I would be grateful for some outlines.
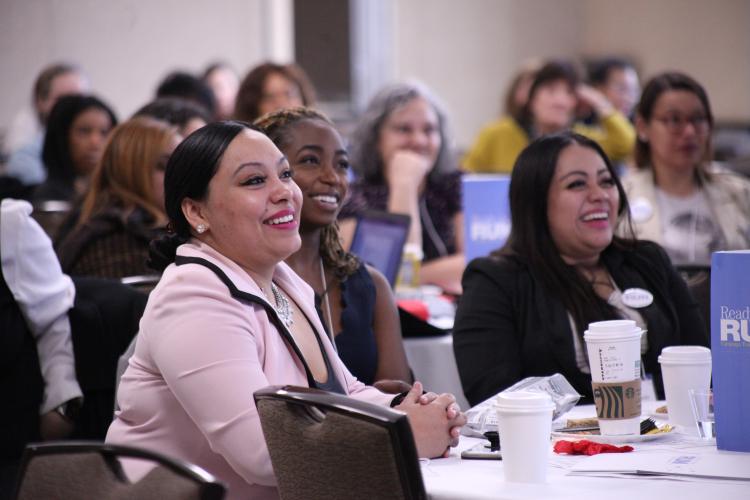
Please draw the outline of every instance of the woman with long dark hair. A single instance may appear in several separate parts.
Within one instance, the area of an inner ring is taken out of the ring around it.
[[[681,344],[708,345],[708,336],[696,304],[662,248],[652,242],[642,241],[614,235],[618,223],[628,227],[628,201],[610,162],[599,145],[586,137],[569,132],[539,138],[521,153],[513,170],[510,189],[512,229],[506,245],[489,256],[472,261],[463,275],[463,294],[458,307],[454,330],[454,348],[464,391],[470,403],[476,404],[528,376],[563,374],[587,402],[591,401],[591,378],[582,335],[590,322],[620,318],[632,319],[648,333],[643,336],[641,350],[646,371],[653,375],[657,394],[663,396],[660,370],[657,358],[663,347]],[[628,290],[645,290],[652,298],[644,304],[629,300]]]
[[[274,498],[279,494],[252,393],[270,385],[297,385],[321,388],[377,404],[394,405],[408,414],[420,456],[440,456],[457,440],[460,426],[466,421],[450,395],[424,397],[419,383],[401,400],[358,382],[338,358],[317,315],[311,288],[282,261],[300,248],[299,222],[302,199],[286,158],[268,137],[240,122],[215,122],[196,131],[178,146],[170,158],[164,180],[166,213],[173,233],[152,245],[152,264],[165,272],[148,300],[133,353],[118,389],[119,409],[107,435],[107,441],[153,449],[203,467],[229,485],[229,498]],[[125,464],[126,472],[134,478],[145,472],[143,464]]]
[[[60,98],[52,109],[48,119],[42,154],[42,158],[47,171],[47,180],[38,186],[33,195],[34,201],[55,200],[71,201],[85,192],[91,174],[101,159],[109,132],[117,123],[117,118],[109,106],[96,97],[88,95],[68,95]]]

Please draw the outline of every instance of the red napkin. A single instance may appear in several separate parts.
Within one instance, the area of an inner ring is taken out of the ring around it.
[[[595,455],[601,453],[621,453],[634,451],[632,446],[615,446],[610,444],[593,442],[588,440],[572,441],[561,440],[556,442],[554,446],[554,451],[559,454],[582,455]]]
[[[402,299],[397,301],[397,305],[402,309],[410,313],[425,322],[427,322],[429,318],[429,311],[427,305],[423,301],[414,299]]]

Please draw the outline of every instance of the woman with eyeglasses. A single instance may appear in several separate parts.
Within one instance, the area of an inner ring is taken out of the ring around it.
[[[664,247],[675,265],[710,265],[711,253],[718,250],[746,249],[750,247],[750,182],[712,163],[711,136],[714,122],[707,94],[703,87],[689,76],[679,73],[663,73],[651,79],[645,87],[636,113],[637,142],[635,153],[636,168],[626,174],[623,181],[631,206],[631,215],[638,238],[656,241]]]

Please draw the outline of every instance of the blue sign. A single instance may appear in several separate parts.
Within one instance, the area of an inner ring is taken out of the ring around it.
[[[465,255],[467,263],[475,258],[485,256],[491,252],[500,248],[505,242],[510,232],[511,221],[508,197],[510,181],[510,177],[506,175],[463,175],[463,200]]]
[[[750,251],[713,252],[711,278],[711,342],[715,420],[717,448],[725,450],[750,452],[750,278]]]

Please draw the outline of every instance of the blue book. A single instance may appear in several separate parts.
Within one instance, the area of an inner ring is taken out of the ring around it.
[[[463,175],[463,197],[464,233],[466,263],[475,258],[485,256],[491,252],[500,248],[505,242],[510,232],[511,221],[508,197],[510,178],[506,175],[484,174]]]
[[[714,252],[712,259],[711,284],[711,339],[714,403],[716,424],[717,448],[725,450],[750,452],[750,251]]]

